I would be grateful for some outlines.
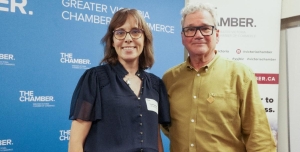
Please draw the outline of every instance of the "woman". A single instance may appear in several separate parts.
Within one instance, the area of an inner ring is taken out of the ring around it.
[[[71,108],[69,117],[72,121],[69,145],[69,152],[134,152],[138,151],[151,152],[163,151],[162,141],[160,134],[159,123],[165,125],[170,123],[169,104],[166,89],[161,79],[150,73],[145,72],[144,70],[152,67],[154,61],[152,41],[152,34],[144,19],[136,9],[121,9],[114,14],[111,21],[106,34],[101,41],[105,46],[105,55],[101,62],[102,65],[88,69],[82,76],[79,81],[72,97]]]

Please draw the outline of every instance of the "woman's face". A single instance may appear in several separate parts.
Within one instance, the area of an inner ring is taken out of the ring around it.
[[[144,34],[143,32],[139,30],[138,25],[136,19],[132,16],[128,16],[126,22],[121,26],[114,29],[113,43],[112,45],[115,49],[118,55],[118,60],[122,63],[127,62],[137,62],[138,64],[140,54],[142,53],[144,46]],[[139,35],[136,33],[140,31],[141,36],[138,38],[132,38],[132,36],[128,33],[124,33],[126,34],[124,39],[118,39],[116,38],[116,34],[124,32],[124,31],[127,32],[131,31],[133,32],[129,32],[133,35]]]

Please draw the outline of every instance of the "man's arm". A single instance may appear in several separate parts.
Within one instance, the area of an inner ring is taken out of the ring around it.
[[[273,135],[271,131],[267,116],[259,94],[256,77],[251,71],[247,77],[246,75],[243,83],[242,81],[240,98],[241,106],[240,113],[242,121],[242,128],[243,138],[246,146],[247,152],[276,152],[276,146]]]

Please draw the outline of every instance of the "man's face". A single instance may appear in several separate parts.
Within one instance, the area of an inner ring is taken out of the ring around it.
[[[203,56],[204,54],[204,57],[214,53],[215,47],[219,40],[219,30],[217,30],[213,29],[213,34],[208,36],[204,36],[201,34],[199,30],[197,30],[195,36],[191,37],[186,37],[183,32],[181,33],[182,39],[182,43],[188,51],[190,56]],[[194,27],[210,25],[212,26],[214,25],[214,21],[210,13],[206,11],[198,11],[193,13],[186,16],[183,24],[183,28],[188,27]]]

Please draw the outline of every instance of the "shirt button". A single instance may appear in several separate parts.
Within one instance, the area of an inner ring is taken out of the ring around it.
[[[200,76],[199,72],[197,75],[198,76]]]
[[[142,126],[142,123],[140,123],[140,126]]]
[[[191,119],[191,122],[194,122],[194,119]]]
[[[194,147],[194,144],[191,144],[191,147]]]
[[[143,141],[144,140],[141,140],[141,144]]]
[[[196,96],[193,96],[193,98],[196,98]]]
[[[138,115],[141,117],[142,117],[142,114]]]
[[[140,100],[140,97],[138,97],[138,100]]]
[[[143,133],[144,132],[140,132],[141,136]]]

